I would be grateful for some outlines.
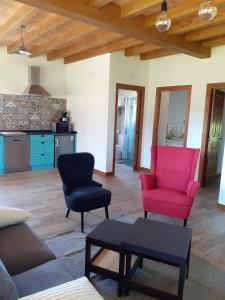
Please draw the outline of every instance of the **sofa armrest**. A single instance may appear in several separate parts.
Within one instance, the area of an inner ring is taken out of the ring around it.
[[[90,300],[88,299],[97,300],[104,300],[88,280],[85,276],[76,280],[71,281],[54,287],[25,297],[18,299],[21,300],[50,300],[54,299],[61,300],[78,300],[76,299],[83,300]]]
[[[93,180],[92,180],[90,185],[94,187],[102,187],[102,184],[99,183]]]
[[[147,174],[141,174],[140,177],[141,182],[142,190],[150,190],[155,188],[155,183],[156,179],[155,175]]]
[[[187,196],[193,199],[194,199],[198,189],[199,189],[200,185],[201,184],[197,181],[190,181],[187,188]]]

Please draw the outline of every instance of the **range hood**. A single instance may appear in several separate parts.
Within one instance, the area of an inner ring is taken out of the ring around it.
[[[26,89],[24,90],[23,95],[35,95],[50,96],[50,93],[43,88],[40,84],[40,67],[34,66],[30,66],[28,70],[28,85]]]

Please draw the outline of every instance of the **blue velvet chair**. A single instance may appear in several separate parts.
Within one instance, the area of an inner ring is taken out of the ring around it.
[[[67,212],[66,217],[68,218],[69,214],[71,210],[77,212],[81,213],[81,231],[84,232],[84,212],[89,212],[89,211],[104,207],[105,209],[106,218],[109,218],[108,210],[111,200],[111,193],[109,190],[102,188],[102,185],[92,179],[93,175],[94,165],[94,158],[92,154],[88,153],[75,153],[73,154],[68,154],[60,155],[58,159],[58,168],[63,184],[63,189],[66,203],[67,207]]]

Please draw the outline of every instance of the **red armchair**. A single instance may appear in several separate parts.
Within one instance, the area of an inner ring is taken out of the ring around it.
[[[140,175],[142,187],[142,201],[146,219],[147,217],[147,213],[150,212],[169,216],[182,219],[184,220],[184,226],[186,226],[196,193],[200,185],[198,181],[194,181],[195,172],[199,154],[199,149],[194,149],[181,147],[159,146],[153,145],[151,148],[151,174],[144,174]]]

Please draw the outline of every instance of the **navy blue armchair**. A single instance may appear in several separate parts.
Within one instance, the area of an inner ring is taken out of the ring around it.
[[[81,231],[84,232],[84,213],[89,211],[104,207],[105,209],[106,218],[109,218],[108,210],[111,200],[111,192],[108,190],[103,188],[101,184],[97,182],[92,179],[93,175],[94,167],[94,158],[92,154],[88,153],[75,153],[69,154],[60,155],[58,159],[58,168],[63,184],[63,189],[66,203],[67,207],[67,212],[66,217],[68,218],[70,211],[78,212],[81,213]]]

